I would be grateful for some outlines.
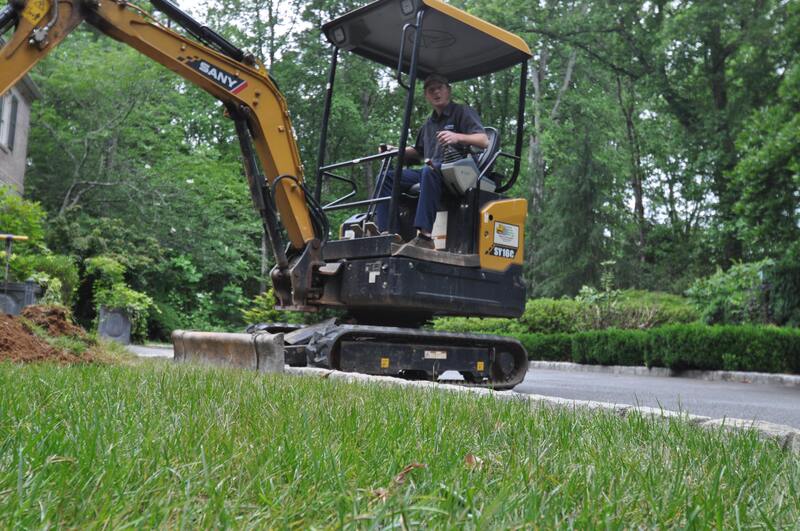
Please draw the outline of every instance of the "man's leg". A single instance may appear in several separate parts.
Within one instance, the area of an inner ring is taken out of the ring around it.
[[[426,165],[421,172],[420,181],[420,195],[414,223],[415,227],[421,231],[424,235],[430,236],[435,219],[442,191],[442,179],[440,170]]]
[[[389,230],[389,213],[390,201],[384,201],[377,204],[376,208],[377,224],[380,231],[383,232]],[[400,188],[401,192],[407,191],[415,184],[420,182],[420,170],[403,169],[400,184]],[[378,197],[387,197],[391,196],[393,183],[394,171],[390,170],[387,174]]]

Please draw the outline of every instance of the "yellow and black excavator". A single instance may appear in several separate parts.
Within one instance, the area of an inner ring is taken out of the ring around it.
[[[325,97],[315,188],[308,187],[285,100],[263,65],[167,0],[149,0],[153,7],[186,32],[187,36],[165,25],[148,12],[125,0],[13,0],[0,11],[0,36],[14,27],[10,40],[0,49],[0,94],[9,89],[83,21],[116,40],[129,45],[219,99],[236,127],[251,195],[259,213],[276,262],[271,274],[278,309],[313,311],[328,307],[343,309],[346,317],[300,328],[263,324],[250,327],[249,333],[284,332],[285,358],[292,365],[309,364],[347,371],[432,379],[455,370],[464,385],[511,388],[523,379],[528,367],[526,350],[514,339],[498,336],[436,332],[421,327],[434,316],[519,317],[527,300],[522,275],[526,200],[504,195],[515,183],[520,169],[529,48],[521,38],[438,0],[377,0],[327,23],[321,28],[331,45],[332,57]],[[486,127],[490,145],[481,152],[442,164],[443,194],[436,223],[439,249],[429,250],[401,244],[412,237],[416,190],[402,191],[396,178],[390,197],[378,197],[390,168],[399,174],[404,166],[417,79],[436,72],[455,82],[518,66],[520,73],[514,153],[503,152],[496,129]],[[391,68],[406,97],[398,148],[348,161],[325,164],[324,156],[339,51],[351,52]],[[367,200],[345,202],[356,193],[354,181],[334,173],[345,167],[380,161],[375,193]],[[321,189],[325,179],[351,182],[353,191],[322,206]],[[333,240],[326,212],[337,209],[365,210],[349,217],[339,230],[339,239]],[[391,231],[381,234],[374,229],[375,205],[388,200]],[[505,176],[495,168],[500,156],[513,160],[513,169]],[[202,359],[214,359],[214,349],[224,351],[224,344],[205,343]]]

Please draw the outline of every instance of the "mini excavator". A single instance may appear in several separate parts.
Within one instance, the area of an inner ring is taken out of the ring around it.
[[[514,185],[520,170],[529,48],[521,38],[439,0],[378,0],[326,23],[321,29],[331,46],[331,63],[324,103],[315,187],[308,187],[285,99],[262,64],[167,0],[149,0],[153,7],[181,29],[163,24],[152,14],[125,0],[13,0],[0,11],[0,35],[13,28],[12,36],[0,51],[0,94],[8,90],[82,22],[148,56],[220,100],[236,127],[249,189],[276,262],[270,274],[278,309],[305,311],[333,308],[343,309],[345,317],[301,328],[264,324],[249,327],[249,332],[283,333],[286,361],[293,365],[312,365],[347,371],[435,380],[448,371],[455,371],[464,385],[505,389],[522,382],[528,367],[527,354],[519,342],[508,337],[431,331],[422,327],[435,315],[518,318],[524,310],[526,294],[522,273],[526,200],[503,195]],[[418,190],[401,191],[398,178],[389,197],[377,197],[388,170],[403,171],[417,80],[436,72],[456,82],[519,66],[520,73],[514,152],[503,152],[497,130],[486,127],[489,145],[484,151],[442,165],[444,189],[435,228],[439,249],[430,250],[402,244],[414,235],[413,220]],[[398,148],[348,161],[325,164],[324,158],[338,55],[343,50],[391,68],[399,86],[406,91]],[[369,199],[346,202],[356,194],[355,182],[335,172],[364,163],[380,164],[375,191]],[[322,205],[322,183],[329,179],[348,182],[354,187],[348,194]],[[380,201],[388,201],[392,225],[389,233],[378,233],[374,224],[375,208]],[[332,240],[327,212],[341,209],[354,211]],[[514,162],[508,176],[495,169],[501,156]],[[225,346],[211,342],[204,345],[206,359]]]

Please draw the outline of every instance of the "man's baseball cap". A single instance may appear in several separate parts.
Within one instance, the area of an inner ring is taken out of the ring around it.
[[[440,84],[445,85],[449,87],[449,80],[445,76],[436,73],[432,73],[425,79],[423,87],[425,89],[427,89],[429,85],[436,84]]]

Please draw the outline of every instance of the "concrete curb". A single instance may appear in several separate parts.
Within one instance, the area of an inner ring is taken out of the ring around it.
[[[659,367],[629,366],[615,366],[587,365],[568,362],[540,361],[530,361],[529,369],[539,369],[578,372],[588,372],[623,375],[667,377],[679,377],[697,379],[708,381],[720,381],[744,383],[778,385],[795,387],[800,387],[800,376],[796,375],[753,372],[721,371],[701,371],[697,370],[675,371],[671,369]]]
[[[800,455],[800,429],[768,422],[729,418],[721,419],[713,419],[709,417],[649,407],[602,402],[567,399],[540,395],[531,395],[508,391],[498,391],[425,381],[412,381],[384,376],[377,376],[306,367],[292,367],[286,366],[285,374],[324,378],[349,382],[374,383],[393,386],[435,389],[449,392],[466,393],[479,396],[490,396],[502,400],[510,400],[527,401],[533,405],[541,407],[548,406],[592,410],[606,410],[623,417],[631,413],[638,413],[644,416],[659,419],[678,418],[705,429],[714,430],[745,431],[753,429],[761,439],[775,441],[781,448]]]

